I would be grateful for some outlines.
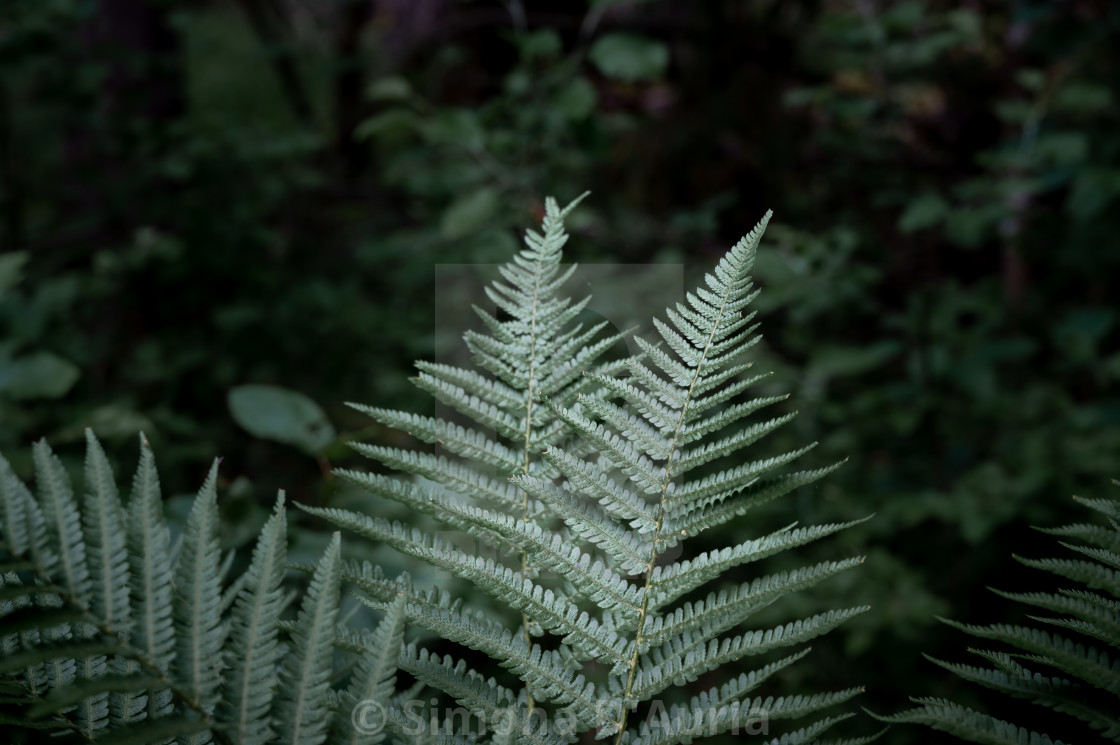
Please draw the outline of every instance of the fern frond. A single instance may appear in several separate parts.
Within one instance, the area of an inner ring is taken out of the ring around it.
[[[1120,733],[1120,716],[1102,707],[1100,699],[1094,700],[1083,687],[1063,678],[1045,676],[1031,671],[1016,663],[1005,653],[976,652],[1002,668],[996,670],[957,663],[949,663],[924,655],[932,662],[964,679],[1011,696],[1028,699],[1054,710],[1072,715],[1102,731],[1104,737],[1115,739]]]
[[[279,718],[279,741],[293,745],[310,745],[322,742],[328,724],[330,712],[327,703],[332,654],[338,613],[340,558],[340,536],[336,532],[317,566],[308,591],[301,605],[292,637],[292,648],[282,661],[279,677],[279,693],[276,704]]]
[[[654,568],[649,581],[651,592],[649,608],[655,610],[678,599],[734,567],[764,559],[794,547],[802,546],[863,522],[870,518],[860,520],[809,527],[796,528],[792,525],[758,539],[749,540],[734,546],[703,553],[693,559],[685,559],[669,565]]]
[[[1057,592],[1009,593],[995,590],[1001,597],[1066,615],[1058,617],[1029,617],[1055,627],[1069,629],[1106,646],[1092,646],[1034,627],[1010,624],[977,625],[945,620],[949,625],[976,637],[1002,642],[1016,651],[977,651],[996,668],[990,669],[929,659],[967,680],[1080,719],[1110,741],[1120,742],[1120,718],[1116,715],[1120,701],[1120,601],[1083,589],[1062,589]],[[1049,738],[938,699],[914,699],[924,706],[883,720],[922,722],[976,742],[1050,742]],[[1115,564],[1116,555],[1106,548],[1088,548],[1062,542],[1063,546],[1089,558],[1085,559],[1016,559],[1024,564],[1094,588],[1103,588],[1117,595],[1119,573],[1109,565]],[[1110,519],[1111,530],[1082,524],[1042,531],[1107,547],[1120,541],[1120,525]],[[1077,500],[1110,517],[1120,513],[1120,503],[1115,500]],[[1063,677],[1044,675],[1027,669],[1020,661],[1032,661],[1061,672]]]
[[[626,642],[610,630],[602,629],[597,621],[569,600],[489,558],[465,553],[436,538],[408,543],[393,543],[392,532],[384,534],[383,541],[446,571],[473,582],[496,599],[524,612],[544,629],[557,634],[586,660],[597,659],[616,663],[627,658],[629,653]],[[446,609],[457,612],[458,608],[449,604],[449,598],[441,597],[422,598],[406,591],[411,601],[408,606],[409,620],[437,632],[424,624],[429,615],[419,611],[421,607],[431,611]],[[376,597],[384,597],[386,591],[373,583],[385,581],[374,578],[372,582],[345,566],[342,575]],[[368,527],[362,528],[346,524],[365,537],[375,537]],[[387,592],[399,594],[394,584]]]
[[[627,521],[634,529],[643,534],[653,532],[657,525],[656,515],[651,507],[637,494],[614,482],[607,473],[595,465],[580,459],[558,447],[549,450],[543,457],[568,480],[570,488],[577,493],[583,494],[612,516]]]
[[[875,715],[882,721],[890,723],[915,723],[927,725],[943,732],[984,745],[1065,745],[1061,740],[1052,740],[1049,736],[1036,733],[943,699],[929,698],[917,698],[912,700],[922,705],[918,708],[888,716]]]
[[[175,670],[189,692],[205,711],[212,712],[217,701],[221,661],[221,650],[226,631],[220,614],[221,592],[219,568],[221,557],[218,535],[218,519],[216,486],[218,461],[215,460],[188,516],[184,531],[183,545],[178,558],[174,576],[176,595],[174,599],[174,614],[176,621],[176,641]]]
[[[1031,652],[1030,658],[1052,666],[1102,689],[1120,695],[1120,660],[1112,661],[1105,652],[1035,628],[1005,624],[997,624],[986,626],[959,623],[948,619],[940,619],[945,623],[977,637],[1010,643],[1021,649]]]
[[[786,495],[795,489],[815,482],[837,469],[843,463],[837,463],[823,468],[761,479],[740,490],[734,487],[727,493],[719,493],[676,509],[667,510],[666,525],[668,531],[686,536],[693,535],[700,531],[723,524],[755,508]]]
[[[429,443],[439,443],[453,453],[496,468],[501,472],[512,472],[521,465],[519,457],[515,451],[475,430],[468,429],[442,419],[356,404],[350,404],[353,408],[384,424],[394,427]],[[371,457],[379,458],[374,452],[362,451]]]
[[[141,434],[141,458],[134,478],[129,502],[126,535],[129,556],[133,601],[132,616],[132,643],[145,654],[146,658],[160,669],[170,669],[175,650],[172,589],[173,571],[169,530],[163,517],[161,491],[153,453],[147,440]],[[156,689],[149,693],[147,704],[148,718],[156,718],[169,714],[172,708],[171,693],[169,689]]]
[[[639,729],[642,745],[674,745],[678,743],[688,743],[699,737],[713,737],[723,733],[755,735],[767,733],[771,719],[794,718],[808,715],[849,700],[860,693],[860,689],[849,690],[806,696],[778,697],[761,697],[716,705],[704,694],[693,698],[688,705],[673,705],[655,717],[649,716]]]
[[[357,703],[367,701],[388,702],[395,691],[395,676],[399,656],[403,647],[406,597],[402,595],[387,609],[384,617],[359,654],[357,668],[346,691],[340,697],[341,702],[348,704],[334,718],[335,742],[353,745],[375,745],[383,740],[386,734],[383,730],[368,732],[356,727],[349,713]]]
[[[652,542],[645,539],[638,532],[628,530],[616,524],[611,517],[593,503],[582,501],[570,491],[559,486],[521,475],[510,480],[552,508],[558,516],[579,536],[608,554],[622,571],[636,574],[644,569],[653,546]]]
[[[103,450],[91,431],[86,429],[87,456],[85,463],[85,477],[88,491],[82,516],[92,583],[90,609],[108,625],[125,630],[129,620],[128,576],[129,569],[125,530],[125,511],[119,497],[115,479]]]
[[[649,659],[640,663],[636,669],[632,694],[639,700],[647,700],[672,685],[683,685],[729,661],[766,653],[776,649],[801,643],[826,633],[847,620],[866,611],[868,607],[863,606],[840,610],[834,610],[765,630],[758,630],[723,639],[712,639],[701,645],[690,643],[670,643],[654,650]]]
[[[443,691],[469,710],[492,721],[495,714],[514,705],[516,698],[515,694],[492,678],[487,678],[468,667],[463,660],[455,661],[449,654],[441,658],[411,644],[402,651],[399,666],[434,689]]]
[[[89,572],[86,564],[85,541],[81,526],[81,518],[68,475],[44,439],[35,443],[33,450],[37,481],[40,491],[44,518],[52,537],[52,541],[66,589],[70,595],[84,602],[89,598]]]
[[[275,671],[279,655],[278,625],[283,608],[284,595],[281,584],[285,571],[286,549],[286,516],[283,510],[284,496],[282,492],[278,497],[273,513],[260,532],[247,573],[248,580],[234,602],[230,623],[229,644],[226,652],[224,696],[220,708],[222,719],[228,723],[231,739],[243,745],[263,745],[273,737],[268,715],[274,693]]]
[[[862,563],[862,556],[839,562],[825,562],[791,571],[764,576],[730,589],[709,593],[705,599],[683,604],[667,615],[651,617],[643,634],[643,652],[653,646],[672,641],[676,637],[699,631],[701,638],[710,638],[738,625],[759,609],[764,608],[785,595],[806,589]]]
[[[813,447],[741,459],[741,454],[794,417],[783,412],[756,423],[747,418],[785,396],[736,399],[766,375],[743,378],[750,366],[738,357],[760,340],[750,304],[757,295],[751,279],[754,256],[769,214],[706,275],[705,282],[653,323],[658,341],[636,338],[639,356],[605,363],[597,361],[620,337],[602,334],[605,325],[577,323],[588,302],[560,296],[571,271],[560,268],[564,210],[548,199],[541,233],[528,232],[525,249],[498,270],[501,278],[485,290],[498,313],[475,307],[484,329],[464,335],[477,370],[421,362],[417,385],[470,421],[462,423],[375,407],[355,407],[442,449],[429,453],[384,444],[356,445],[358,451],[397,471],[399,475],[339,473],[342,477],[468,535],[496,554],[477,556],[436,536],[369,514],[329,508],[304,508],[316,517],[453,574],[522,616],[518,628],[467,611],[444,594],[422,594],[363,565],[344,564],[341,574],[357,586],[359,600],[382,612],[402,602],[407,621],[492,659],[521,679],[517,717],[530,724],[537,708],[574,710],[581,728],[621,744],[637,740],[640,729],[626,726],[631,707],[732,661],[807,642],[866,609],[862,607],[828,612],[761,630],[739,629],[756,611],[860,563],[856,558],[770,574],[730,589],[710,589],[705,599],[672,606],[728,570],[822,538],[855,523],[785,530],[673,563],[666,554],[688,538],[824,476],[831,468],[781,475],[779,471]],[[415,649],[401,658],[401,666],[434,687],[454,692],[473,711],[486,712],[515,694],[512,686],[484,690],[481,675],[456,662]],[[781,698],[759,697],[793,717],[844,701],[852,692]],[[740,676],[725,693],[741,696],[802,654],[798,653]],[[542,745],[571,741],[534,725],[509,740]],[[777,738],[782,742],[809,742],[842,717],[833,717]],[[695,736],[685,727],[665,741],[682,742]],[[604,664],[609,672],[591,674],[591,662]]]
[[[557,652],[546,650],[535,644],[527,644],[522,637],[480,616],[472,616],[447,609],[430,610],[419,609],[417,623],[438,633],[443,637],[489,655],[530,683],[536,697],[563,706],[572,706],[584,724],[610,720],[610,715],[595,684],[572,670]]]
[[[526,551],[541,565],[561,573],[589,598],[603,607],[618,612],[637,612],[640,602],[639,592],[599,561],[595,561],[558,535],[544,530],[535,524],[502,514],[468,506],[445,504],[445,513],[466,519],[493,532],[509,543]],[[409,529],[401,524],[333,508],[312,508],[301,505],[301,509],[329,520],[333,523],[371,539],[391,545],[399,550],[426,559],[434,540],[417,529]]]

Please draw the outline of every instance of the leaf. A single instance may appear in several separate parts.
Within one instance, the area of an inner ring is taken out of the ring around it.
[[[4,393],[16,399],[49,398],[59,398],[67,393],[80,376],[80,371],[73,363],[49,351],[40,351],[12,360],[0,360],[0,393]]]
[[[557,91],[553,100],[554,106],[572,121],[579,121],[587,118],[594,110],[598,99],[598,95],[593,85],[584,78],[578,77],[568,82]]]
[[[367,99],[371,101],[401,101],[410,98],[413,92],[411,86],[407,80],[401,76],[391,75],[379,79],[370,84],[366,94]]]
[[[489,224],[498,210],[499,203],[496,191],[488,187],[469,191],[454,201],[442,215],[440,225],[441,234],[445,239],[454,240],[478,231]]]
[[[950,211],[949,206],[941,196],[933,192],[926,192],[910,202],[898,220],[898,229],[904,233],[911,233],[933,227],[944,220],[948,216]]]
[[[602,36],[594,42],[588,52],[588,56],[602,74],[609,78],[624,82],[636,82],[657,79],[664,75],[669,63],[669,51],[667,45],[645,37],[622,33],[610,33]]]
[[[257,437],[292,445],[312,454],[319,452],[330,444],[336,437],[336,431],[318,404],[303,394],[276,386],[261,384],[246,384],[231,389],[228,395],[228,403],[232,417],[246,430]]]
[[[18,285],[22,277],[23,267],[28,258],[28,253],[23,250],[0,255],[0,300],[4,297],[7,291]]]

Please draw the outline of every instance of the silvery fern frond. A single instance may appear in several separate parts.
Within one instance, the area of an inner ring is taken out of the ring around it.
[[[866,610],[866,606],[831,611],[768,629],[735,632],[760,609],[861,563],[858,557],[755,578],[736,587],[712,590],[696,601],[680,601],[723,572],[831,534],[853,523],[798,529],[788,528],[690,559],[667,561],[678,543],[827,474],[833,467],[791,474],[781,470],[812,446],[769,458],[744,459],[743,451],[793,418],[788,414],[749,424],[747,416],[785,399],[785,395],[740,399],[763,375],[752,376],[740,354],[759,341],[750,304],[758,293],[750,279],[756,251],[770,214],[727,254],[693,291],[654,322],[659,340],[634,339],[643,355],[628,362],[627,376],[588,373],[604,394],[581,397],[574,405],[548,400],[549,407],[580,437],[592,443],[597,457],[582,457],[553,446],[544,457],[561,475],[550,482],[533,475],[516,476],[512,481],[552,506],[569,528],[631,575],[637,603],[610,609],[609,622],[615,632],[634,641],[626,661],[612,665],[608,686],[623,703],[614,722],[600,724],[600,734],[613,733],[618,742],[686,742],[696,736],[696,714],[711,703],[700,697],[670,711],[676,715],[628,729],[628,713],[643,702],[658,701],[668,688],[684,684],[735,660],[801,644]],[[857,688],[798,699],[796,705],[771,703],[769,717],[806,715],[854,696]],[[589,497],[582,484],[609,484],[610,503],[633,505],[631,511],[578,509]],[[703,731],[710,736],[740,724],[741,711],[704,722]],[[749,689],[738,692],[737,703],[746,704]]]
[[[445,447],[441,455],[384,446],[357,445],[357,450],[411,477],[342,471],[344,478],[470,535],[487,547],[515,549],[495,557],[478,555],[444,538],[374,515],[330,508],[305,508],[316,516],[457,576],[522,615],[520,629],[409,590],[404,610],[410,622],[493,659],[520,679],[521,692],[452,656],[439,657],[410,645],[399,664],[485,721],[503,708],[518,720],[512,738],[518,742],[569,743],[587,730],[616,741],[671,745],[741,727],[769,700],[774,718],[803,716],[849,700],[858,689],[776,700],[756,694],[768,677],[803,655],[800,651],[739,677],[737,684],[680,701],[657,717],[653,708],[675,688],[742,658],[800,645],[864,611],[865,606],[832,611],[765,629],[739,630],[758,610],[861,563],[858,557],[757,577],[737,587],[712,589],[705,598],[685,599],[725,571],[822,538],[853,523],[786,529],[687,560],[669,562],[670,552],[692,535],[742,515],[754,507],[819,479],[835,467],[790,473],[782,469],[810,448],[748,461],[741,452],[791,419],[787,414],[744,426],[747,416],[786,397],[742,398],[760,376],[744,377],[751,367],[738,357],[755,343],[750,272],[766,220],[731,250],[699,287],[654,323],[661,341],[634,340],[639,354],[599,368],[590,364],[611,339],[591,345],[588,332],[563,330],[581,306],[551,297],[567,274],[558,269],[564,211],[550,200],[542,234],[535,235],[488,294],[509,320],[480,312],[491,334],[467,333],[479,370],[422,364],[419,385],[478,424],[472,431],[443,420],[360,406],[380,421]],[[392,599],[383,579],[352,567],[349,573],[365,603],[384,611]],[[842,715],[785,734],[783,742],[813,742]],[[541,718],[568,716],[568,729],[541,728]],[[627,721],[638,706],[646,709],[644,723]],[[713,717],[697,726],[700,709]],[[725,711],[715,716],[715,699]]]

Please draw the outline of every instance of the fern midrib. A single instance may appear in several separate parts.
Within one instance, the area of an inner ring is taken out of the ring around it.
[[[657,519],[653,534],[653,541],[649,561],[646,567],[641,606],[635,632],[635,641],[625,688],[623,694],[623,704],[620,714],[618,731],[614,745],[621,745],[625,735],[629,709],[625,702],[631,697],[636,676],[644,626],[648,615],[648,607],[653,571],[660,554],[657,548],[666,516],[666,499],[673,473],[673,454],[684,423],[689,406],[693,399],[693,391],[700,377],[714,338],[722,324],[724,311],[734,288],[734,281],[727,283],[713,324],[684,398],[668,450],[669,455],[664,466],[664,478],[659,499]]]
[[[534,388],[537,369],[537,347],[538,339],[537,328],[541,289],[541,277],[544,267],[539,259],[534,276],[532,314],[529,326],[530,338],[529,367],[526,391],[525,422],[525,433],[523,447],[523,459],[522,472],[527,476],[531,467],[530,451],[533,428],[532,423],[532,413],[534,405]],[[530,631],[531,618],[523,609],[522,614],[522,633],[527,645],[532,646],[532,637]],[[528,715],[531,716],[535,708],[535,701],[530,684],[526,680],[525,687]],[[530,521],[529,508],[529,495],[527,491],[522,490],[522,520],[526,522]],[[530,571],[527,551],[521,550],[521,575],[523,579],[529,577]]]

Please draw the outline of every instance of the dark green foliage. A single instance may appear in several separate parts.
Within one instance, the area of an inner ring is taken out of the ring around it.
[[[1120,500],[1074,498],[1081,504],[1105,515],[1109,527],[1081,523],[1044,531],[1076,542],[1060,542],[1071,554],[1059,559],[1015,558],[1024,565],[1053,574],[1071,583],[1055,592],[995,592],[1002,597],[1034,608],[1029,618],[1046,626],[1003,624],[983,626],[946,621],[950,625],[979,639],[1000,642],[1014,650],[1010,652],[970,649],[993,667],[944,662],[930,657],[932,661],[968,681],[1080,720],[1104,740],[1120,743]],[[922,707],[884,718],[887,722],[919,722],[984,745],[1044,745],[1061,741],[940,698],[913,699]],[[1050,717],[1045,725],[1052,734],[1062,736],[1071,729],[1062,717]]]
[[[571,197],[590,186],[598,196],[570,227],[619,262],[677,262],[704,269],[770,205],[780,209],[754,273],[766,291],[756,302],[778,330],[755,349],[757,366],[777,373],[757,388],[759,395],[791,394],[813,417],[800,417],[768,437],[776,453],[819,439],[818,462],[854,461],[796,501],[797,519],[812,525],[874,510],[879,518],[837,536],[852,553],[871,545],[868,567],[829,583],[830,605],[868,601],[875,609],[841,628],[835,645],[816,645],[831,687],[857,655],[876,709],[900,677],[923,675],[921,690],[948,697],[952,679],[886,651],[921,641],[944,658],[951,631],[930,621],[955,606],[991,603],[982,580],[997,571],[1024,526],[1069,520],[1067,493],[1081,493],[1112,474],[1120,444],[1120,324],[1111,290],[1118,267],[1120,172],[1118,3],[1102,0],[822,2],[809,0],[594,2],[459,0],[388,0],[320,3],[253,0],[4,0],[0,25],[0,444],[21,478],[32,478],[31,442],[46,435],[75,474],[67,454],[92,426],[118,470],[131,463],[134,432],[148,432],[168,483],[190,484],[216,451],[231,482],[219,503],[223,541],[245,547],[281,485],[297,501],[342,503],[347,485],[319,475],[354,463],[341,438],[397,447],[394,432],[340,406],[342,400],[379,401],[417,412],[423,401],[396,371],[415,358],[447,359],[427,300],[433,264],[502,260],[514,247],[513,233],[539,220],[545,192]],[[317,401],[341,437],[286,437],[311,457],[293,457],[292,445],[247,438],[226,404],[242,384],[284,386]],[[301,563],[325,546],[296,520],[289,528]],[[696,552],[737,541],[719,527],[693,538]],[[178,531],[190,502],[173,495],[169,520]]]

